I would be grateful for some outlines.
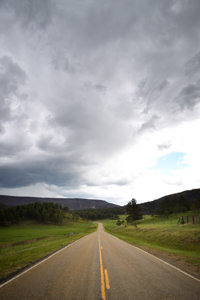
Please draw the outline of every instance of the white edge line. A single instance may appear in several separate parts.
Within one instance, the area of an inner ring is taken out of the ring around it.
[[[169,266],[188,276],[197,281],[200,282],[200,280],[197,278],[182,270],[174,266],[159,258],[149,253],[142,249],[140,249],[140,248],[133,245],[132,246],[137,249],[138,249],[143,252],[144,252],[149,255],[164,263]]]
[[[1,288],[11,282],[18,278],[24,274],[28,272],[32,269],[36,267],[46,261],[51,258],[55,255],[62,251],[71,246],[75,243],[88,236],[88,235],[85,236],[77,240],[72,243],[69,244],[63,248],[57,251],[51,255],[34,265],[18,275],[12,278],[4,283],[0,285],[0,289]]]
[[[136,248],[136,249],[141,251],[160,261],[171,267],[180,272],[199,282],[200,282],[200,280],[197,278],[182,270],[174,266],[159,258],[155,256],[140,248],[121,239],[119,240],[123,241],[133,247]],[[117,238],[119,237],[113,236]],[[106,232],[106,233],[110,234],[107,232]]]

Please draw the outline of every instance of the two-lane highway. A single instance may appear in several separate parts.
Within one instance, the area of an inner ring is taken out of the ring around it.
[[[104,267],[108,272],[110,289],[106,289],[106,299],[139,299],[143,300],[156,299],[171,299],[169,300],[178,299],[200,299],[200,281],[193,278],[149,254],[133,246],[128,244],[109,234],[104,232],[100,224],[99,235],[101,240],[102,252],[102,258]]]
[[[72,299],[76,300],[81,299],[101,299],[105,300],[114,299],[132,299],[142,300],[149,299],[168,299],[195,300],[200,299],[200,281],[178,270],[143,251],[126,243],[111,235],[104,232],[102,224],[99,224],[98,231],[89,235],[74,243],[64,249],[20,276],[2,286],[0,290],[0,299],[4,300],[17,299],[21,300],[26,299]]]

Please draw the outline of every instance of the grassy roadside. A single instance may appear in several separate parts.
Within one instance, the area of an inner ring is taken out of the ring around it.
[[[167,219],[161,219],[153,217],[147,216],[142,220],[134,226],[135,225],[128,225],[125,221],[124,225],[118,226],[116,224],[116,220],[103,220],[102,222],[106,231],[125,241],[147,249],[155,249],[159,251],[167,253],[170,255],[175,255],[183,258],[189,263],[199,268],[200,271],[200,225],[198,224],[194,225],[188,224],[181,225],[177,223],[180,217],[179,215],[172,215]],[[125,216],[120,216],[120,220],[125,220]]]
[[[32,264],[37,260],[73,242],[74,241],[79,239],[86,235],[91,233],[97,229],[97,224],[90,222],[82,222],[72,223],[72,222],[67,225],[46,225],[30,224],[26,224],[4,228],[0,228],[0,280],[28,265]],[[39,238],[43,238],[44,237],[48,237],[40,240]],[[19,243],[19,245],[15,244]]]

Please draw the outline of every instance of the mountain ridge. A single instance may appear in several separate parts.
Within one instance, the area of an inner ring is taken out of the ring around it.
[[[0,195],[0,207],[9,206],[13,206],[22,205],[39,202],[50,202],[57,203],[63,206],[68,206],[70,210],[80,210],[95,209],[99,209],[113,207],[120,207],[120,205],[113,204],[104,200],[96,199],[74,198],[52,198],[44,197],[14,196]],[[161,202],[168,198],[171,200],[183,197],[189,202],[193,202],[198,199],[200,199],[200,189],[194,189],[190,190],[187,190],[177,193],[166,195],[155,200],[142,203],[139,203],[143,214],[157,214]]]
[[[34,197],[18,196],[14,196],[0,195],[0,204],[2,207],[5,206],[13,206],[22,205],[39,202],[41,203],[46,202],[58,203],[58,204],[63,206],[68,206],[70,210],[92,209],[97,209],[113,207],[119,207],[119,205],[113,204],[108,202],[104,200],[95,199],[75,198],[51,198],[43,197],[45,198],[39,197]]]

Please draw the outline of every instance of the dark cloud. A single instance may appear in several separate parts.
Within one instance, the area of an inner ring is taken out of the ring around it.
[[[87,81],[83,83],[83,89],[87,90],[91,90],[93,89],[98,91],[102,93],[105,93],[107,89],[108,88],[104,85],[99,83],[95,84],[94,85],[91,81]]]
[[[200,101],[200,82],[195,83],[197,84],[190,84],[186,86],[180,91],[178,95],[174,100],[179,106],[180,111],[181,110],[188,109],[193,109],[195,105],[199,103]]]
[[[52,58],[51,64],[54,68],[56,70],[61,70],[65,72],[72,73],[72,74],[76,72],[78,70],[79,66],[79,64],[78,63],[71,60],[69,59],[71,58],[67,57],[65,53],[64,54],[62,50],[60,51],[55,52],[54,50],[51,56]]]
[[[107,89],[108,88],[104,85],[100,84],[96,84],[95,87],[96,89],[103,93],[105,93]]]
[[[136,97],[141,98],[142,100],[145,104],[146,105],[144,111],[146,113],[148,113],[149,109],[150,109],[152,104],[158,100],[162,93],[164,93],[169,83],[167,79],[159,80],[153,80],[149,78],[146,78],[139,83],[137,92]]]
[[[50,0],[45,0],[41,1],[37,0],[22,0],[18,1],[10,0],[2,0],[1,3],[1,7],[5,9],[12,14],[16,21],[20,22],[20,25],[25,29],[29,29],[34,30],[37,28],[44,30],[52,21],[52,13],[55,8],[54,2]]]
[[[58,157],[52,156],[50,157],[42,155],[35,158],[32,157],[32,161],[17,161],[12,163],[12,165],[9,164],[0,166],[0,186],[2,187],[15,188],[25,186],[34,185],[38,183],[45,183],[49,185],[64,186],[66,187],[77,188],[81,182],[82,175],[80,164],[79,166],[80,161],[77,161],[75,157]]]
[[[0,104],[0,186],[9,188],[29,186],[41,183],[66,188],[65,193],[80,193],[81,186],[100,188],[101,184],[108,190],[113,186],[133,189],[131,181],[124,180],[123,173],[127,172],[126,156],[123,151],[130,154],[129,163],[130,169],[127,178],[137,178],[140,173],[140,167],[135,168],[134,155],[130,155],[147,139],[156,145],[152,146],[157,152],[174,147],[172,138],[175,129],[181,127],[183,122],[187,124],[193,120],[197,122],[199,118],[198,106],[200,98],[200,51],[199,47],[200,37],[199,0],[170,1],[112,0],[107,1],[23,0],[1,0],[0,5]],[[104,171],[99,172],[103,164],[107,165]],[[119,163],[119,171],[114,173]],[[84,190],[83,194],[91,194]],[[102,172],[105,176],[102,180]]]
[[[142,124],[138,132],[138,133],[142,133],[148,130],[156,130],[155,122],[159,119],[159,116],[155,115],[153,116],[146,122]]]
[[[186,75],[191,75],[200,71],[200,52],[198,53],[197,53],[191,58],[187,61],[185,65],[185,69]]]
[[[18,90],[18,87],[23,84],[24,84],[27,78],[26,74],[25,73],[20,67],[17,63],[13,62],[12,58],[7,56],[5,56],[0,58],[0,72],[1,70],[0,77],[1,98],[7,98],[13,94],[16,95]]]

